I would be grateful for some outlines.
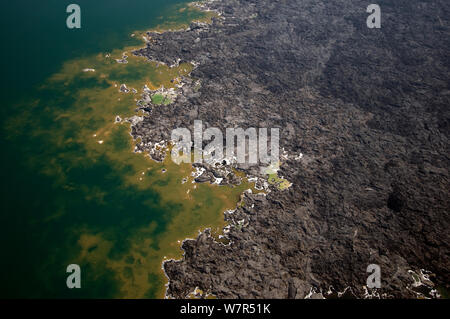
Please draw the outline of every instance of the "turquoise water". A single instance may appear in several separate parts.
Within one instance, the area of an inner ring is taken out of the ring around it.
[[[65,27],[66,6],[73,1],[50,0],[40,1],[26,0],[1,4],[1,31],[3,40],[1,94],[2,133],[0,139],[1,155],[0,274],[0,298],[118,298],[122,297],[154,298],[163,296],[165,280],[160,268],[162,259],[180,257],[179,241],[186,237],[195,235],[198,229],[205,226],[223,226],[222,212],[235,204],[246,185],[233,189],[188,183],[181,185],[180,180],[190,174],[191,166],[177,167],[172,162],[155,163],[132,151],[133,145],[126,125],[113,125],[115,115],[129,116],[134,114],[135,96],[120,94],[114,85],[123,81],[139,87],[146,83],[157,87],[189,71],[188,64],[172,70],[152,64],[138,58],[130,59],[129,65],[120,65],[105,57],[107,51],[119,56],[125,47],[142,45],[138,40],[130,37],[130,33],[170,22],[174,24],[184,24],[203,15],[198,12],[186,9],[182,1],[118,0],[77,0],[82,9],[82,30],[70,30]],[[69,290],[66,286],[66,266],[72,263],[80,264],[82,271],[82,288]],[[87,67],[97,68],[96,73],[80,71]]]
[[[79,0],[75,1],[57,0],[22,0],[3,2],[0,14],[2,48],[1,52],[2,86],[2,95],[15,93],[23,94],[24,89],[29,89],[43,80],[47,76],[58,70],[62,62],[72,58],[103,51],[133,43],[133,39],[129,37],[130,32],[153,26],[162,22],[161,18],[174,4],[186,2],[178,0]],[[66,7],[73,2],[81,6],[82,28],[69,30],[66,26]],[[2,111],[7,111],[3,106]]]

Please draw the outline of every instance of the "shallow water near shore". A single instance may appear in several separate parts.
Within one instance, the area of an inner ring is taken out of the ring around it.
[[[163,259],[180,258],[182,253],[180,246],[183,238],[196,236],[200,229],[210,227],[218,233],[224,225],[223,211],[234,208],[242,192],[250,187],[249,183],[231,187],[193,183],[192,167],[186,164],[178,166],[168,158],[162,163],[152,162],[146,154],[134,153],[134,142],[129,133],[130,123],[123,121],[115,123],[116,115],[123,119],[136,115],[135,109],[145,84],[150,88],[173,87],[177,76],[190,74],[193,65],[185,64],[172,68],[132,56],[131,49],[143,46],[138,33],[130,37],[134,30],[161,29],[186,26],[192,20],[209,18],[205,14],[193,9],[186,9],[184,4],[160,4],[158,14],[142,25],[132,24],[133,30],[123,21],[119,20],[126,33],[95,47],[96,51],[73,57],[71,52],[50,75],[44,70],[30,79],[35,85],[25,84],[19,94],[5,93],[3,112],[2,150],[2,209],[0,228],[2,252],[0,297],[48,298],[52,297],[115,298],[159,298],[164,296],[166,279],[161,268]],[[70,290],[66,286],[66,266],[73,263],[81,265],[82,274],[82,288]],[[125,94],[119,90],[121,83],[137,90]],[[131,5],[137,12],[146,8],[145,1],[136,1],[144,6]],[[126,51],[128,63],[116,63]],[[117,4],[121,1],[108,1],[108,5]]]

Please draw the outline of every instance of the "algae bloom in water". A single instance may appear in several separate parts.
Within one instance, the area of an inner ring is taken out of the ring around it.
[[[151,98],[153,104],[158,105],[167,105],[173,102],[172,101],[170,98],[163,94],[153,94]]]
[[[189,75],[193,68],[192,64],[182,64],[173,68],[132,55],[133,46],[66,61],[59,71],[50,76],[40,87],[36,97],[27,98],[16,107],[21,112],[7,120],[5,127],[10,142],[23,144],[29,155],[26,160],[26,168],[45,179],[49,199],[23,222],[23,227],[41,254],[29,252],[30,259],[36,261],[37,266],[28,271],[29,279],[35,283],[31,295],[36,297],[155,298],[164,296],[166,279],[161,268],[164,259],[181,258],[180,240],[197,235],[199,229],[210,227],[217,233],[224,227],[223,212],[235,207],[241,193],[250,186],[247,182],[233,188],[193,183],[192,168],[188,163],[178,166],[168,159],[161,163],[154,162],[144,154],[134,152],[135,141],[130,136],[130,119],[141,120],[144,114],[135,112],[137,102],[147,87],[157,90],[162,88],[175,89],[176,79]],[[182,11],[176,10],[176,18],[167,17],[165,20],[171,28],[182,27],[194,19],[209,18],[207,14],[190,7]],[[83,276],[82,289],[69,290],[65,287],[66,267],[70,264],[80,264]],[[157,93],[152,96],[153,104],[166,105],[172,102],[169,96]],[[118,63],[125,57],[128,63]]]

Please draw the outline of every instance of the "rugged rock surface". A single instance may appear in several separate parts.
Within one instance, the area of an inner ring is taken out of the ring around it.
[[[159,34],[151,33],[152,41],[143,49],[134,53],[171,65],[180,60],[198,62],[191,79],[187,78],[175,103],[162,107],[146,107],[150,114],[134,126],[132,135],[141,137],[143,145],[169,140],[172,128],[192,127],[194,120],[201,119],[209,127],[280,127],[280,145],[291,155],[304,154],[300,159],[290,155],[281,166],[281,173],[294,185],[285,191],[272,190],[267,196],[246,194],[236,211],[225,215],[231,226],[227,235],[231,243],[227,245],[217,242],[206,232],[195,239],[183,242],[184,260],[165,262],[164,268],[169,278],[168,296],[183,298],[196,287],[222,298],[250,297],[279,298],[303,298],[314,287],[325,292],[331,286],[340,292],[349,285],[356,296],[363,296],[367,275],[366,266],[373,263],[381,266],[382,278],[381,292],[384,296],[409,297],[417,296],[407,287],[412,281],[408,270],[426,269],[436,274],[431,280],[448,290],[450,284],[449,239],[449,203],[450,63],[450,2],[417,0],[377,1],[382,10],[382,29],[368,29],[366,23],[368,2],[356,0],[224,0],[205,4],[223,15],[210,26],[193,24],[189,30]],[[245,168],[248,173],[256,174],[253,168]]]

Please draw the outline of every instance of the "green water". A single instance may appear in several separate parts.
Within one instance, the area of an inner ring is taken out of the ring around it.
[[[145,30],[162,25],[178,26],[205,16],[196,10],[186,9],[182,1],[116,0],[77,1],[82,10],[82,30],[70,30],[65,27],[65,6],[73,1],[50,0],[40,1],[28,0],[2,4],[1,16],[3,45],[2,56],[2,98],[1,171],[2,177],[0,231],[1,258],[0,269],[0,297],[5,298],[121,298],[155,298],[163,296],[165,279],[160,269],[163,258],[177,258],[181,256],[180,241],[187,236],[193,237],[200,228],[210,226],[218,230],[223,226],[223,210],[232,208],[247,185],[231,188],[180,182],[193,171],[189,165],[177,166],[169,160],[162,163],[154,163],[142,154],[133,153],[133,142],[129,134],[129,124],[114,124],[115,115],[132,116],[139,94],[120,94],[117,86],[123,83],[140,91],[145,83],[151,87],[170,86],[171,81],[190,72],[192,66],[186,65],[171,69],[148,62],[141,58],[130,57],[128,65],[114,62],[122,53],[143,43],[129,35],[136,30]],[[80,264],[82,272],[82,289],[66,288],[66,266],[73,263]],[[86,68],[94,68],[96,72],[82,72]]]

